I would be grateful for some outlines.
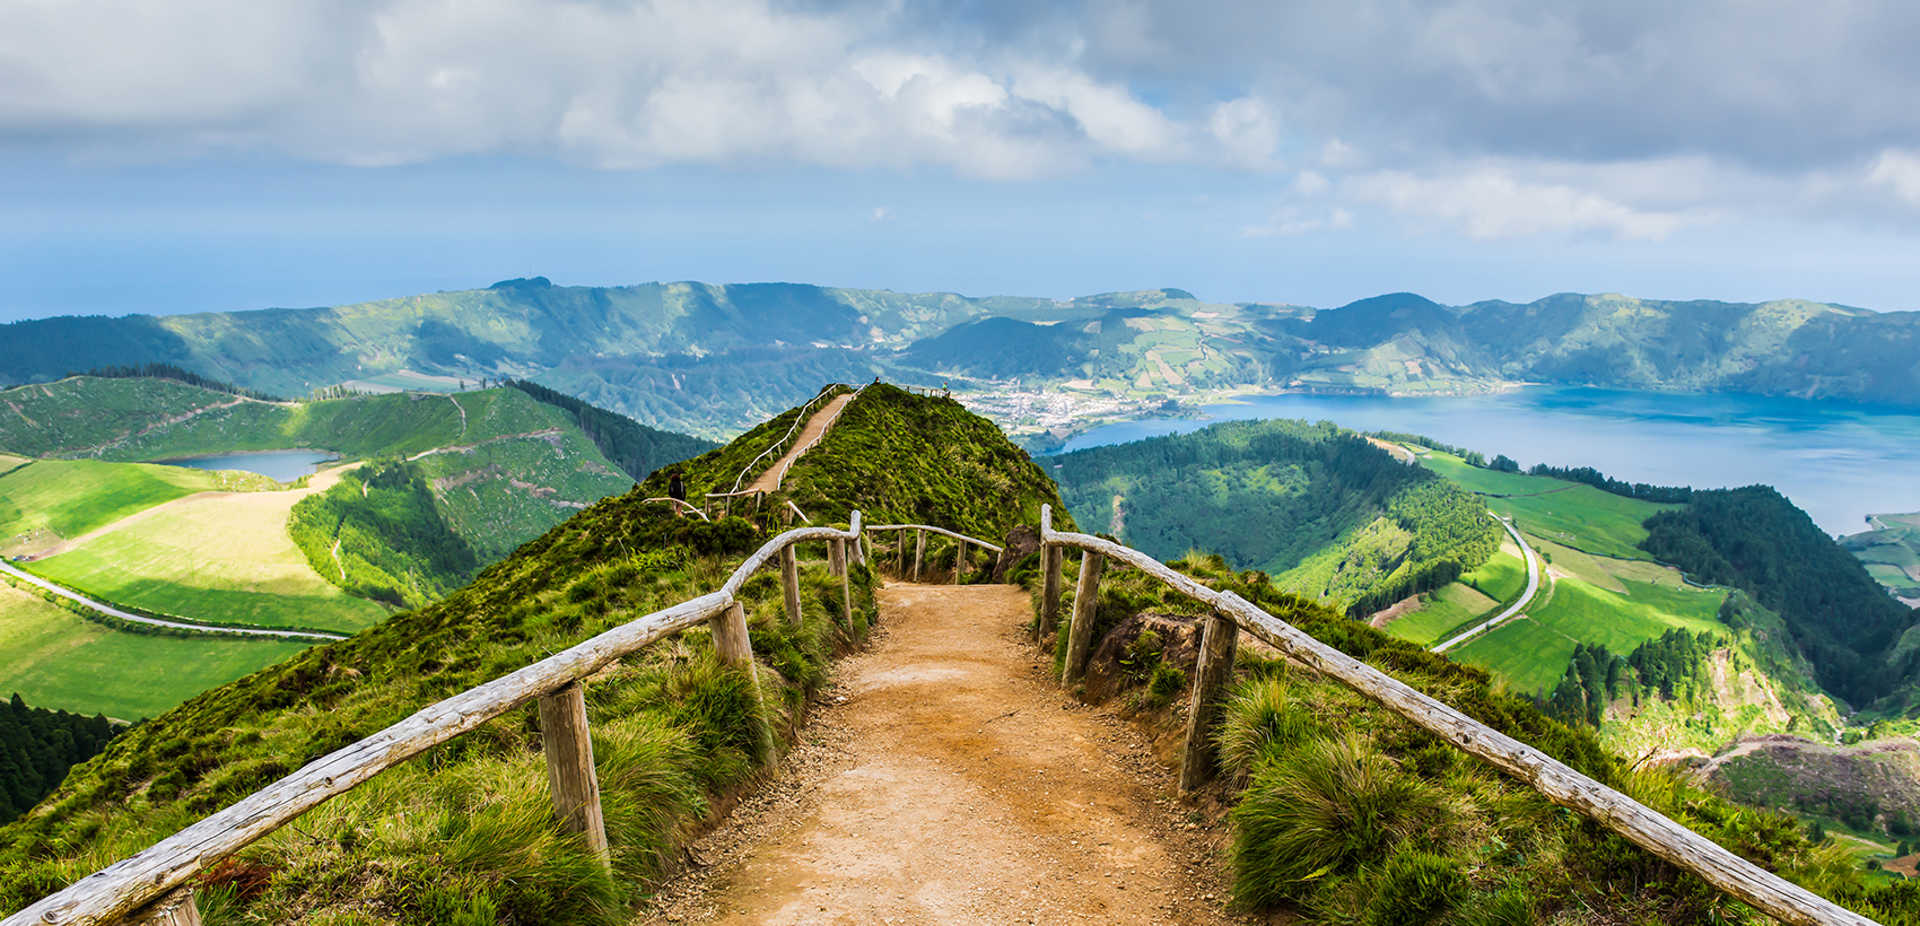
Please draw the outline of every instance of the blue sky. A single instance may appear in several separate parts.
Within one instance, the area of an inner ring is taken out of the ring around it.
[[[68,313],[168,312],[343,303],[543,274],[563,283],[784,280],[899,289],[1062,296],[1170,285],[1213,299],[1329,304],[1409,289],[1449,303],[1585,290],[1746,301],[1792,295],[1894,310],[1920,305],[1920,62],[1920,15],[1898,4],[1552,2],[1044,3],[436,0],[73,2],[0,4],[0,321]]]

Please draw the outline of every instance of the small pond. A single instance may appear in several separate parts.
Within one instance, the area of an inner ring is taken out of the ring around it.
[[[160,461],[166,464],[211,470],[238,470],[257,473],[282,482],[290,482],[315,472],[320,465],[338,459],[337,455],[326,451],[301,449],[234,453]]]

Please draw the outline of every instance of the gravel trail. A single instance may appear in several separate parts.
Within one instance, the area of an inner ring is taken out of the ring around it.
[[[1134,726],[1101,710],[1080,705],[1047,679],[1045,665],[1020,628],[1031,611],[1027,594],[1017,587],[889,585],[880,592],[882,629],[868,650],[840,662],[837,681],[773,782],[747,797],[722,825],[692,846],[690,872],[665,887],[640,922],[897,924],[922,923],[1243,923],[1226,911],[1218,833],[1191,821],[1175,794],[1173,775],[1154,760],[1147,740]]]

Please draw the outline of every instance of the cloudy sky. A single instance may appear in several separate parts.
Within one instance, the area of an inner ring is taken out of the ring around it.
[[[1797,295],[1888,310],[1920,307],[1920,3],[1744,0],[1194,2],[611,0],[0,0],[0,320],[66,313],[162,312],[338,303],[543,274],[565,283],[786,280],[901,289],[1060,295],[1175,285],[1209,298],[1335,304],[1386,291],[1415,290],[1446,302],[1530,298],[1565,290],[1751,300]]]

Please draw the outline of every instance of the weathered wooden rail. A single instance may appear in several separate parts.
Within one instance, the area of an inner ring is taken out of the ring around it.
[[[1057,612],[1064,549],[1073,548],[1083,552],[1070,625],[1065,635],[1067,682],[1075,682],[1085,673],[1100,578],[1109,559],[1130,566],[1213,608],[1204,630],[1190,703],[1181,776],[1182,787],[1191,789],[1211,774],[1207,735],[1220,691],[1229,676],[1238,633],[1244,630],[1302,664],[1348,686],[1445,741],[1523,781],[1556,804],[1575,810],[1646,850],[1782,922],[1810,926],[1871,926],[1874,922],[1775,875],[1629,797],[1318,640],[1231,592],[1218,591],[1136,550],[1095,536],[1053,530],[1050,507],[1043,506],[1040,519],[1044,575],[1041,627]]]
[[[707,504],[711,506],[717,500],[728,506],[733,499],[764,494],[750,488],[742,490],[741,485],[748,482],[750,477],[757,478],[756,469],[763,460],[788,448],[812,418],[817,403],[838,395],[841,388],[849,388],[846,384],[833,384],[824,388],[801,407],[794,421],[783,435],[751,460],[742,469],[729,490],[706,493]],[[863,393],[867,386],[854,387],[848,405]],[[824,431],[800,451],[801,455],[825,437]],[[799,458],[797,453],[794,459],[786,462],[789,467]],[[772,465],[779,465],[780,458],[776,456]],[[784,472],[779,478],[784,479]]]
[[[909,575],[905,567],[906,557],[906,531],[916,531],[916,550],[910,575],[913,581],[918,581],[921,575],[926,548],[926,539],[929,534],[951,538],[956,542],[955,567],[952,579],[955,585],[964,581],[967,567],[967,547],[971,544],[998,554],[1003,552],[1003,547],[937,526],[914,524],[867,525],[865,532],[901,532],[898,554],[900,566],[898,571],[904,576]]]
[[[786,620],[801,619],[796,544],[824,540],[829,544],[829,570],[841,578],[845,618],[852,619],[847,563],[865,561],[864,534],[897,531],[899,574],[917,579],[923,569],[928,535],[956,541],[956,583],[962,579],[968,544],[1002,554],[1000,546],[944,528],[921,524],[864,525],[855,510],[848,530],[817,526],[790,530],[774,537],[738,566],[719,590],[643,616],[530,666],[443,700],[368,738],[323,757],[251,796],[1,921],[0,926],[107,923],[195,926],[199,921],[186,885],[196,873],[373,776],[536,698],[557,819],[604,857],[608,851],[580,682],[605,666],[664,637],[706,622],[721,660],[751,672],[754,665],[745,614],[736,594],[751,575],[779,558]],[[1230,678],[1239,632],[1250,633],[1303,665],[1339,681],[1441,739],[1521,780],[1555,803],[1581,813],[1652,853],[1782,922],[1807,926],[1873,926],[1873,922],[1768,872],[1665,816],[1301,631],[1232,592],[1216,590],[1134,549],[1090,535],[1053,530],[1050,507],[1041,507],[1043,583],[1038,628],[1042,634],[1055,630],[1066,550],[1082,551],[1072,616],[1061,638],[1069,684],[1085,675],[1100,581],[1110,560],[1137,569],[1209,607],[1187,715],[1181,786],[1192,790],[1213,774],[1208,738],[1221,691]],[[907,564],[908,532],[915,534],[912,567]]]
[[[608,850],[581,682],[608,665],[664,637],[706,623],[721,661],[750,673],[755,671],[745,611],[737,596],[745,581],[776,558],[780,560],[786,621],[797,623],[801,617],[796,544],[825,540],[830,546],[829,568],[841,579],[846,620],[852,608],[846,561],[847,544],[861,539],[861,513],[855,510],[846,531],[830,527],[801,527],[774,536],[740,564],[718,590],[639,617],[547,658],[433,704],[379,732],[311,762],[269,786],[92,875],[0,921],[0,926],[72,926],[107,923],[188,926],[200,922],[186,884],[199,872],[296,819],[305,812],[403,762],[536,699],[552,795],[560,825],[583,835],[589,847],[605,859]]]

